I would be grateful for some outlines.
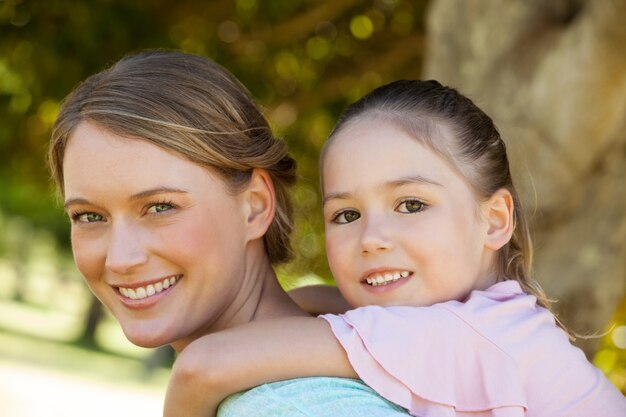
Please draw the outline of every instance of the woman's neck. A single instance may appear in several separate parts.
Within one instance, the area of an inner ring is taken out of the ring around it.
[[[255,321],[281,317],[298,316],[308,316],[286,293],[279,284],[274,270],[269,261],[262,246],[260,250],[250,250],[245,261],[245,278],[228,308],[195,334],[183,340],[177,341],[171,344],[174,349],[179,352],[194,340],[204,335]]]
[[[253,256],[249,257],[247,276],[249,282],[253,283],[252,291],[248,291],[247,299],[242,304],[242,310],[238,316],[238,319],[229,323],[226,327],[231,327],[254,321],[280,317],[306,315],[286,293],[279,284],[274,270],[267,257],[263,247],[263,251],[253,251]]]

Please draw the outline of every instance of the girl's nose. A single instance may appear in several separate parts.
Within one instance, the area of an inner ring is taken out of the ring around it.
[[[392,250],[394,246],[392,240],[389,235],[387,228],[384,227],[384,221],[381,219],[369,219],[362,223],[365,227],[362,231],[360,242],[361,250],[361,255],[366,255],[384,252]]]
[[[109,243],[105,265],[111,271],[118,274],[129,274],[134,272],[136,268],[146,263],[148,259],[148,254],[146,249],[143,245],[139,231],[129,225],[119,225],[112,228]]]

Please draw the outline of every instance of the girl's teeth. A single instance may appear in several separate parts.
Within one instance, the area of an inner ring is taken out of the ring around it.
[[[181,276],[177,274],[177,276],[170,277],[163,280],[154,284],[147,285],[146,287],[129,288],[119,287],[120,293],[125,297],[132,299],[143,299],[154,295],[161,292],[166,289],[174,285]]]
[[[390,272],[382,274],[378,273],[367,277],[366,280],[367,284],[374,286],[383,285],[399,280],[399,279],[408,277],[411,273],[408,271],[397,271],[392,273]]]

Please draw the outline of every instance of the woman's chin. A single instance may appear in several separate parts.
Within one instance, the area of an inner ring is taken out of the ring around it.
[[[173,342],[173,335],[164,334],[164,332],[157,331],[154,329],[150,330],[147,326],[143,326],[122,326],[122,329],[127,339],[132,343],[140,347],[147,348],[156,348]]]

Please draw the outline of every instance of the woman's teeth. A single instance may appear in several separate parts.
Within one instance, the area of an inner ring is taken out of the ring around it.
[[[411,273],[408,271],[395,271],[397,272],[378,273],[370,275],[366,279],[367,284],[374,286],[385,285],[399,280],[399,279],[408,277]]]
[[[182,276],[180,275],[170,277],[166,278],[159,282],[142,287],[129,288],[119,287],[120,293],[126,297],[132,299],[143,299],[154,295],[161,292],[166,289],[174,285]]]

